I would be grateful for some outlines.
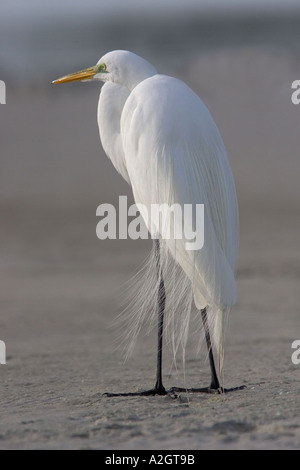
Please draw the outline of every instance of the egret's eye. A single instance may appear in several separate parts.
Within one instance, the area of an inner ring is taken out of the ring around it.
[[[98,66],[98,70],[101,74],[102,71],[102,73],[107,71],[107,67],[106,64],[103,63]]]

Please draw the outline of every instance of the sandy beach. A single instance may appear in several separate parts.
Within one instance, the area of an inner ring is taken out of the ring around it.
[[[131,359],[124,363],[122,353],[117,347],[119,331],[112,325],[123,307],[124,284],[135,274],[150,250],[150,241],[100,241],[96,236],[96,208],[102,202],[117,203],[119,195],[127,195],[132,202],[131,190],[113,168],[101,149],[96,121],[97,84],[73,84],[62,87],[46,86],[8,89],[7,104],[1,107],[0,242],[0,339],[6,342],[8,364],[0,366],[0,449],[300,449],[300,367],[292,364],[292,341],[300,339],[299,296],[300,269],[299,142],[300,106],[291,104],[291,83],[300,77],[300,66],[295,56],[283,50],[242,47],[198,55],[183,69],[173,73],[188,83],[203,99],[211,111],[223,136],[236,182],[240,211],[241,237],[237,272],[238,300],[231,313],[226,343],[225,380],[227,386],[247,385],[246,390],[222,396],[180,394],[176,400],[166,397],[108,399],[103,392],[134,391],[154,386],[156,333],[140,336]],[[173,368],[171,351],[166,350],[164,365],[166,386],[207,386],[209,381],[209,367],[204,350],[198,358],[192,343],[186,351],[185,379],[181,361]]]

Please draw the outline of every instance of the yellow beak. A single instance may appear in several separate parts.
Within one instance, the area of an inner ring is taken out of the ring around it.
[[[53,84],[57,84],[82,80],[87,80],[93,78],[94,76],[97,72],[95,67],[92,67],[64,76],[53,81],[52,82]]]

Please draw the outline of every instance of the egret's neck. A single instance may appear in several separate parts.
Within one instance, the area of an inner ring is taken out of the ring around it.
[[[131,92],[138,84],[151,77],[157,74],[156,70],[152,65],[147,63],[148,66],[149,64],[149,67],[144,67],[142,70],[136,71],[130,76],[127,82],[127,87],[130,91]]]
[[[134,56],[134,60],[129,61],[121,68],[114,71],[112,75],[111,81],[114,83],[126,88],[131,92],[138,84],[151,77],[157,74],[156,69],[150,63],[139,57]]]
[[[98,123],[101,142],[105,152],[110,159],[117,170],[130,185],[130,182],[125,163],[123,148],[120,131],[120,123],[122,111],[130,92],[127,88],[120,86],[111,82],[107,82],[103,86],[101,90],[98,105]]]

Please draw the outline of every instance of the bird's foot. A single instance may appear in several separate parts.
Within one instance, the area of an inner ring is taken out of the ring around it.
[[[246,386],[242,386],[231,388],[226,388],[220,387],[216,388],[209,386],[211,387],[199,388],[187,388],[173,387],[167,391],[164,387],[155,387],[149,390],[139,392],[119,393],[105,393],[102,395],[109,398],[116,397],[148,397],[157,395],[162,396],[168,396],[174,399],[178,398],[177,393],[193,393],[216,394],[225,394],[246,389]]]
[[[187,388],[173,387],[169,390],[168,391],[169,394],[180,393],[195,393],[216,394],[224,394],[237,391],[243,390],[247,388],[246,386],[241,386],[233,388],[229,388],[229,389],[221,387],[213,387],[209,386],[211,387],[199,388]]]
[[[156,386],[152,389],[148,390],[139,392],[119,393],[104,393],[104,396],[109,398],[114,397],[134,397],[153,396],[157,395],[164,396],[170,393],[168,392],[167,392],[163,386]]]

